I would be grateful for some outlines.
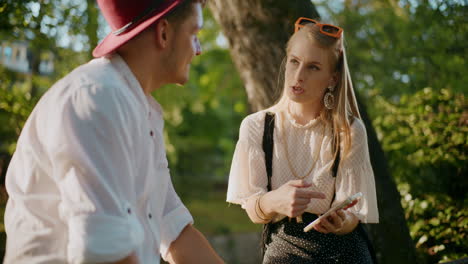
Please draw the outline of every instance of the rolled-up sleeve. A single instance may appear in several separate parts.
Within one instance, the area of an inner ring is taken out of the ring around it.
[[[163,259],[167,260],[167,256],[170,246],[173,241],[177,239],[183,229],[188,225],[194,223],[193,217],[185,206],[180,199],[174,189],[172,182],[169,182],[168,190],[167,194],[165,207],[163,213],[161,233],[161,239],[160,252]]]
[[[125,127],[125,106],[119,106],[119,96],[114,92],[109,92],[109,88],[101,87],[83,86],[73,92],[63,105],[58,106],[59,113],[49,122],[53,145],[51,152],[54,171],[53,176],[58,186],[61,196],[59,211],[62,221],[66,223],[68,230],[67,263],[96,263],[117,261],[129,255],[143,243],[144,237],[143,227],[136,216],[136,209],[132,203],[130,194],[134,189],[133,183],[135,167],[130,136]]]

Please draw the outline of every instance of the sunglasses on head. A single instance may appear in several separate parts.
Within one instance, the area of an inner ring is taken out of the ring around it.
[[[321,33],[331,37],[338,38],[341,36],[343,29],[337,26],[336,26],[329,24],[322,24],[315,20],[303,17],[301,17],[295,21],[295,32],[296,32],[306,25],[309,24],[314,24],[318,26],[320,30]]]

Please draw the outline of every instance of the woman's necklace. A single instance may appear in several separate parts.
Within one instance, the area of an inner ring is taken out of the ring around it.
[[[310,168],[307,172],[307,173],[302,176],[299,176],[294,169],[292,165],[292,163],[289,157],[288,147],[287,140],[284,128],[284,123],[286,119],[286,118],[282,116],[281,125],[282,135],[284,142],[285,153],[289,168],[294,177],[298,179],[303,179],[309,175],[312,171],[316,164],[319,156],[320,156],[321,143],[323,140],[325,130],[325,126],[324,125],[322,131],[321,136],[321,140],[316,144],[314,145],[318,145],[318,153],[315,156],[315,158]],[[313,155],[317,151],[315,151],[311,154]]]

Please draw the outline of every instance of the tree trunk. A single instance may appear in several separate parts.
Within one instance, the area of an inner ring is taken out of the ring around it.
[[[265,0],[232,0],[228,1],[220,0],[209,0],[208,4],[215,18],[220,25],[230,45],[231,55],[245,85],[251,110],[256,111],[271,106],[279,95],[279,89],[277,82],[279,67],[285,55],[285,46],[289,36],[293,33],[294,21],[301,16],[315,18],[319,16],[313,4],[308,0],[281,1]],[[375,173],[380,219],[380,224],[368,225],[370,236],[376,250],[379,263],[416,263],[414,246],[409,235],[400,201],[400,196],[389,173],[385,157],[377,138],[364,106],[360,105],[361,112],[368,131],[368,139],[372,165]]]
[[[266,108],[274,102],[278,95],[277,79],[279,66],[285,55],[285,45],[288,38],[293,32],[291,21],[300,16],[309,16],[317,17],[318,15],[313,5],[307,0],[288,1],[258,0],[235,0],[223,1],[219,0],[213,1],[208,2],[215,18],[219,23],[229,42],[232,56],[247,90],[248,99],[252,111],[257,111]]]

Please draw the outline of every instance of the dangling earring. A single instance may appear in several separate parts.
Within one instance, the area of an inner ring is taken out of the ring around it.
[[[334,89],[334,87],[330,85],[327,89],[329,89],[328,90],[325,95],[323,101],[324,99],[324,104],[326,108],[330,110],[334,108],[334,106],[335,102],[333,93]]]

